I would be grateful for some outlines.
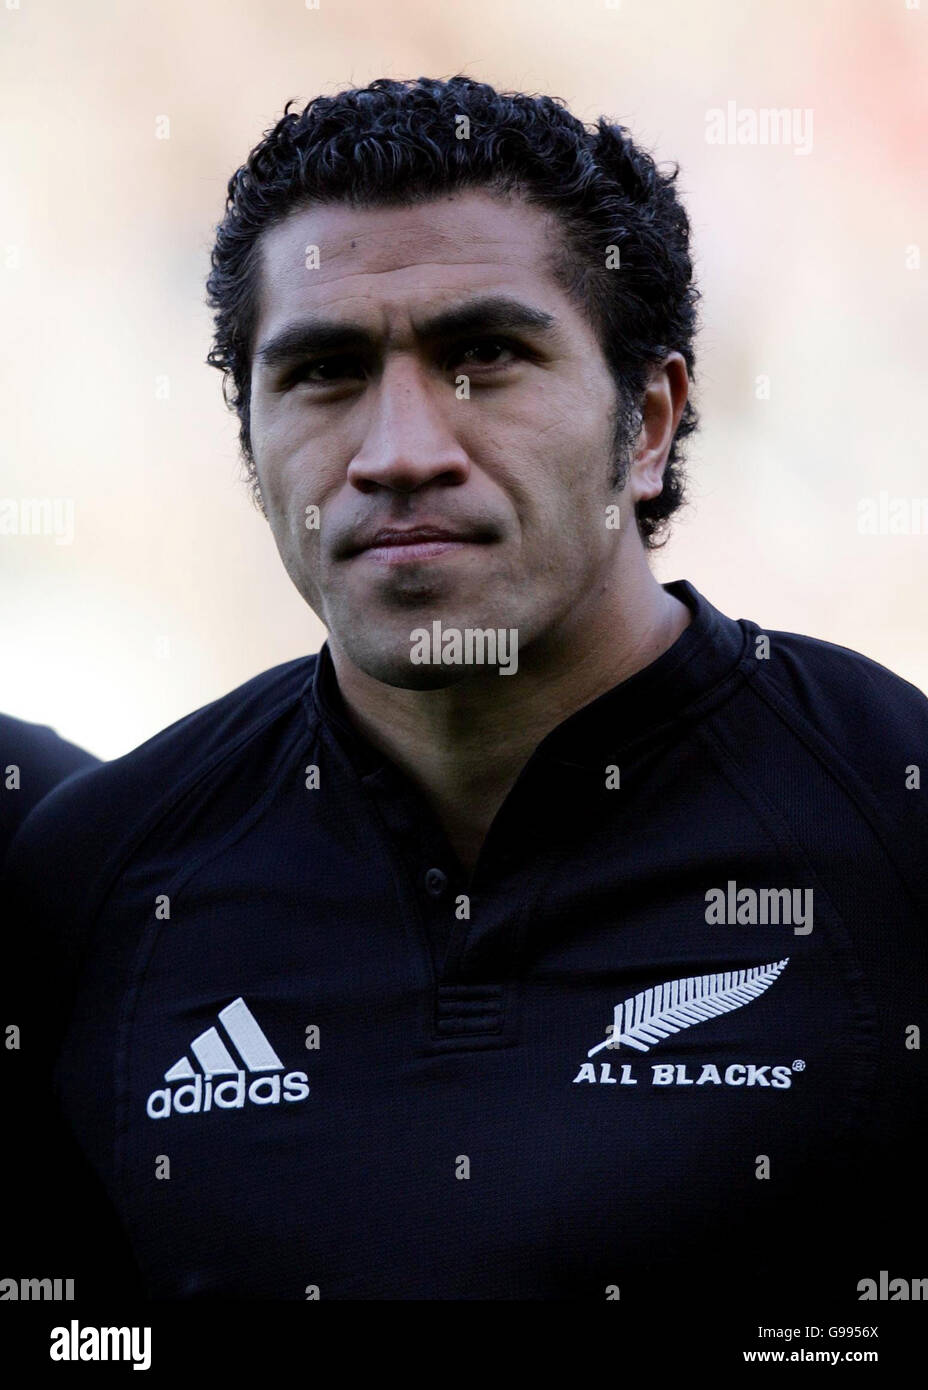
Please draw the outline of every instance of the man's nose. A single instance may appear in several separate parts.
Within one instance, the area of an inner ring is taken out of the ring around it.
[[[363,443],[348,467],[348,480],[362,491],[368,492],[379,486],[404,491],[412,491],[439,478],[448,485],[465,482],[469,469],[468,455],[452,431],[449,418],[456,403],[454,392],[447,382],[428,375],[420,364],[404,356],[387,363],[375,390],[371,394],[371,414]]]

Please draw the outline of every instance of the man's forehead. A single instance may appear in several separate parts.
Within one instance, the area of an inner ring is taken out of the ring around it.
[[[261,237],[262,280],[266,295],[290,298],[300,285],[308,291],[346,277],[412,272],[434,281],[436,269],[455,266],[520,271],[537,279],[545,278],[551,249],[551,215],[520,200],[505,201],[482,193],[467,193],[403,207],[354,208],[346,204],[318,205],[292,212],[285,221],[267,230]]]
[[[476,190],[402,207],[355,208],[345,203],[317,205],[296,211],[261,236],[262,265],[259,323],[256,342],[297,311],[351,306],[352,317],[378,318],[376,299],[382,309],[439,308],[444,300],[460,300],[462,293],[502,287],[530,294],[535,301],[557,292],[549,270],[554,216],[517,198],[505,200]]]

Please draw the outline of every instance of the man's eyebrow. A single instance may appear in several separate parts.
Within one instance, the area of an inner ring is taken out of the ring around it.
[[[554,333],[559,325],[554,315],[508,296],[489,296],[452,307],[414,325],[416,336],[425,341],[447,339],[473,332],[494,332],[527,330],[539,334]],[[374,347],[377,338],[362,324],[315,318],[307,318],[290,323],[260,346],[254,358],[269,370],[313,354]]]

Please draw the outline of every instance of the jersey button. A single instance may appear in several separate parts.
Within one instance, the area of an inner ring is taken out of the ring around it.
[[[437,898],[441,896],[447,886],[448,880],[447,876],[439,868],[430,868],[425,875],[425,887],[430,896]]]

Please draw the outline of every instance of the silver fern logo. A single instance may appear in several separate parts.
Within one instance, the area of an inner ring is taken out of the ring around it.
[[[774,985],[790,960],[788,956],[776,962],[739,970],[671,980],[633,995],[614,1007],[614,1022],[607,1027],[607,1038],[587,1051],[588,1059],[607,1049],[614,1052],[623,1047],[643,1053],[666,1038],[712,1018],[742,1008]],[[805,1071],[805,1061],[797,1058],[791,1066],[734,1062],[721,1070],[713,1063],[704,1063],[698,1075],[690,1076],[686,1063],[652,1063],[650,1081],[653,1086],[712,1085],[791,1088],[793,1073]],[[584,1062],[573,1082],[636,1086],[639,1080],[630,1063],[618,1063],[619,1075],[612,1075],[612,1062],[600,1062],[598,1077],[593,1062]]]
[[[617,1049],[623,1045],[642,1052],[669,1036],[716,1016],[740,1008],[766,991],[776,980],[788,962],[788,957],[778,962],[736,971],[673,980],[641,992],[615,1006],[613,1024],[609,1026],[607,1039],[590,1049],[587,1054],[590,1058],[604,1048]]]

